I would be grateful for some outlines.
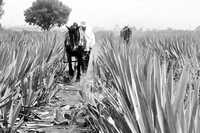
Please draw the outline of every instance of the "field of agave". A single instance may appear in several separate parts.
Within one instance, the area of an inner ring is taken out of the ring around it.
[[[96,129],[104,133],[185,133],[200,133],[199,123],[200,125],[199,90],[199,60],[199,33],[195,32],[177,31],[160,31],[158,32],[139,32],[134,34],[131,43],[127,45],[122,43],[116,36],[111,33],[106,35],[104,39],[100,41],[101,45],[101,51],[94,65],[94,69],[95,75],[93,88],[89,98],[92,104],[89,108],[91,114],[93,118],[93,124]],[[100,93],[102,96],[98,97]]]
[[[13,133],[17,131],[23,124],[34,116],[33,109],[41,106],[49,102],[49,101],[56,91],[55,85],[55,77],[57,69],[57,62],[61,59],[62,55],[62,43],[56,34],[50,33],[29,33],[23,32],[23,33],[7,31],[1,31],[0,40],[1,40],[0,47],[0,133]]]
[[[96,33],[97,47],[94,48],[91,54],[91,58],[87,72],[80,82],[80,87],[82,90],[78,92],[82,98],[82,103],[80,108],[73,115],[82,114],[90,126],[90,130],[82,132],[101,133],[196,133],[200,133],[200,110],[199,106],[200,68],[199,70],[200,53],[199,49],[200,43],[200,33],[188,31],[161,31],[157,32],[138,32],[134,33],[130,44],[124,44],[119,37],[111,32],[100,32]],[[63,33],[48,33],[24,32],[1,31],[0,36],[0,133],[9,133],[22,132],[22,128],[30,121],[36,120],[40,121],[37,114],[34,110],[49,104],[57,93],[59,88],[57,87],[60,83],[60,77],[65,77],[65,65],[62,65],[63,55]]]

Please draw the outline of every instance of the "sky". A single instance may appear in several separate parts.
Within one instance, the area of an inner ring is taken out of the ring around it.
[[[136,28],[157,29],[173,28],[176,29],[194,29],[200,25],[200,0],[60,0],[66,5],[68,5],[72,10],[70,15],[68,25],[75,21],[85,21],[92,26],[95,27],[113,28],[117,26],[122,26],[126,25],[135,26]],[[0,22],[4,27],[10,27],[26,25],[24,19],[24,11],[32,5],[33,0],[4,0],[5,4],[3,8],[4,8],[5,12]]]

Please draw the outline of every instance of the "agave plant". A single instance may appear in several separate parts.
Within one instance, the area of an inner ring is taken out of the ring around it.
[[[107,41],[103,46],[102,54],[99,57],[99,59],[96,64],[99,77],[95,80],[98,84],[95,89],[102,88],[104,97],[103,100],[93,95],[94,103],[93,105],[89,105],[88,109],[91,114],[94,125],[94,128],[101,132],[110,133],[148,133],[152,132],[167,133],[182,133],[199,132],[199,101],[198,97],[199,81],[192,79],[190,71],[193,69],[190,62],[191,52],[185,51],[179,51],[182,49],[177,45],[172,45],[176,51],[171,52],[171,55],[178,55],[177,58],[181,60],[183,68],[180,75],[181,75],[177,82],[174,82],[174,67],[175,61],[167,58],[164,51],[160,50],[159,45],[154,48],[144,48],[138,43],[133,44],[132,48],[128,48],[122,44],[117,44],[112,41]],[[189,95],[187,99],[185,99],[187,89]],[[111,78],[107,78],[107,74],[111,76]],[[192,81],[193,90],[190,86]],[[164,46],[164,42],[160,42]],[[192,63],[198,64],[196,61]],[[164,58],[161,56],[165,55]]]
[[[2,123],[1,127],[4,132],[15,132],[17,129],[22,123],[20,120],[20,124],[16,126],[15,123],[18,117],[18,115],[22,105],[22,100],[20,97],[20,92],[19,88],[20,80],[18,79],[22,79],[26,76],[30,69],[29,67],[31,62],[25,62],[25,60],[21,60],[21,56],[24,56],[28,53],[24,52],[23,54],[19,54],[18,50],[15,46],[14,48],[10,47],[5,47],[5,45],[0,45],[2,46],[2,50],[1,52],[2,56],[1,61],[1,97],[0,95],[1,106],[0,110],[1,110]]]
[[[61,45],[56,41],[56,36],[52,36],[46,35],[40,36],[36,35],[36,38],[38,38],[38,42],[35,40],[31,40],[29,35],[29,40],[25,40],[28,38],[25,34],[21,34],[13,35],[12,33],[11,40],[5,40],[1,42],[0,49],[0,103],[0,131],[4,133],[5,132],[16,132],[19,128],[29,116],[32,112],[30,111],[35,107],[41,106],[41,103],[46,103],[50,102],[50,99],[54,96],[56,92],[54,79],[55,71],[50,69],[57,66],[53,65],[56,59],[59,59],[61,56]]]

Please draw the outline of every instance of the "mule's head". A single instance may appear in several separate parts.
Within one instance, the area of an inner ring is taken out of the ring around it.
[[[79,44],[80,38],[79,26],[74,24],[72,26],[68,27],[67,26],[68,32],[69,37],[70,45],[75,46],[77,46]]]

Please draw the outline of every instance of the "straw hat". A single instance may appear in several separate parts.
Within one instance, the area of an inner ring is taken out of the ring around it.
[[[85,27],[87,26],[85,21],[82,21],[80,24],[80,26]]]

